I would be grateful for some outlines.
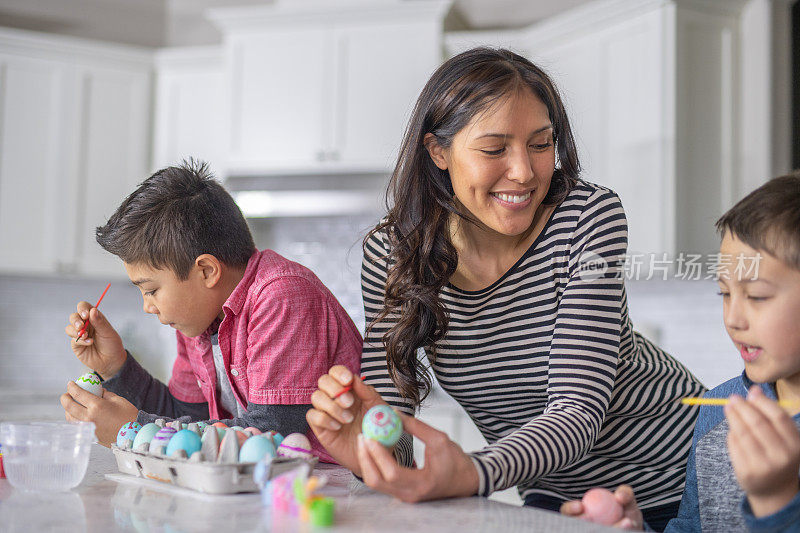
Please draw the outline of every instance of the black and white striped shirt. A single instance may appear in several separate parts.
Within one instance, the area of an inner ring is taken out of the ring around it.
[[[477,291],[463,291],[448,283],[440,294],[450,319],[446,337],[439,342],[432,369],[440,385],[466,410],[490,445],[471,454],[480,477],[480,496],[517,485],[523,499],[534,492],[566,499],[579,499],[586,490],[600,485],[612,489],[623,482],[632,486],[642,509],[680,501],[697,409],[680,405],[679,398],[699,395],[706,389],[685,367],[633,330],[628,314],[622,269],[627,246],[627,222],[618,196],[608,189],[582,181],[555,210],[539,236],[517,263],[492,285]],[[362,289],[368,325],[382,309],[389,248],[387,235],[381,231],[367,240],[362,271]],[[389,375],[381,338],[392,318],[374,325],[365,338],[361,374],[393,406],[411,415],[411,406],[401,398]],[[406,434],[395,449],[401,464],[410,465],[413,458],[411,438]]]

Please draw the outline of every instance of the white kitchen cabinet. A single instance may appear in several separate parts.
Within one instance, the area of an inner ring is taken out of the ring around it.
[[[0,129],[0,251],[0,269],[36,273],[52,271],[59,259],[57,241],[66,236],[58,234],[60,213],[57,205],[58,171],[57,151],[59,140],[59,90],[64,85],[63,72],[52,62],[13,57],[0,53]]]
[[[545,69],[552,77],[562,94],[578,145],[584,178],[613,188],[621,197],[629,221],[629,250],[633,253],[656,254],[668,253],[673,260],[679,252],[713,253],[719,246],[712,222],[747,191],[739,184],[763,182],[768,176],[756,179],[742,174],[744,152],[739,144],[746,135],[741,130],[742,116],[751,104],[740,89],[747,73],[742,67],[741,24],[744,1],[712,0],[701,3],[688,0],[601,0],[521,30],[509,32],[464,32],[447,35],[446,44],[449,56],[479,44],[511,47]]]
[[[227,67],[230,73],[231,132],[227,175],[231,176],[337,172],[385,172],[391,168],[413,105],[420,90],[441,59],[442,20],[450,0],[420,1],[389,1],[378,2],[284,3],[269,6],[214,9],[209,16],[223,31]]]
[[[23,274],[78,274],[120,278],[126,275],[119,261],[102,250],[94,240],[94,228],[103,223],[135,185],[147,176],[149,153],[147,144],[151,120],[151,54],[145,50],[3,29],[0,33],[0,74],[3,90],[0,96],[0,216],[0,272]]]
[[[212,169],[220,168],[226,160],[230,125],[228,117],[226,72],[221,46],[162,49],[157,52],[155,58],[156,79],[153,142],[153,170],[176,164],[187,158],[194,157],[208,162]]]

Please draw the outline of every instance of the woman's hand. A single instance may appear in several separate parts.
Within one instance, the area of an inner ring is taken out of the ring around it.
[[[102,314],[88,302],[82,301],[77,304],[77,312],[70,315],[68,324],[65,328],[66,334],[71,337],[71,348],[78,359],[85,365],[100,374],[103,379],[108,379],[114,376],[124,364],[127,357],[122,341],[119,335]],[[90,323],[84,334],[79,340],[75,340],[88,317]]]
[[[800,490],[798,471],[800,467],[800,433],[791,417],[775,402],[766,397],[758,387],[754,386],[749,392],[747,401],[735,395],[724,409],[729,423],[728,444],[730,458],[739,484],[746,493],[753,512],[758,517],[767,516],[780,510],[794,498]]]
[[[99,443],[107,447],[116,442],[117,434],[121,426],[129,422],[137,421],[138,409],[126,399],[104,389],[102,397],[96,396],[71,381],[67,385],[68,391],[61,396],[60,401],[65,411],[65,418],[69,421],[89,421],[95,423],[96,429],[95,433]]]
[[[425,445],[425,456],[424,467],[420,469],[402,467],[396,461],[391,451],[376,441],[358,435],[358,461],[362,478],[369,487],[397,498],[405,502],[415,502],[452,497],[462,497],[475,495],[478,491],[479,481],[477,470],[470,457],[443,432],[439,431],[412,417],[400,414],[405,431],[420,439]]]
[[[633,489],[627,485],[620,485],[614,493],[614,497],[618,503],[622,506],[623,513],[621,519],[612,525],[614,527],[629,530],[639,531],[643,529],[643,517],[635,498]],[[566,501],[560,508],[561,514],[590,521],[593,521],[588,511],[580,500]]]
[[[360,434],[363,417],[371,407],[386,403],[372,387],[365,384],[344,366],[338,365],[331,368],[328,373],[318,379],[318,389],[311,396],[313,408],[307,412],[306,419],[320,442],[335,460],[357,475],[362,476],[357,453],[357,438]],[[352,389],[335,399],[335,395],[352,383]]]

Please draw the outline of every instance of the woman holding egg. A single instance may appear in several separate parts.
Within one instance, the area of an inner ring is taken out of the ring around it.
[[[701,394],[705,388],[682,365],[633,330],[628,314],[622,271],[627,244],[627,225],[622,205],[614,191],[582,180],[575,143],[559,93],[545,73],[526,59],[509,51],[479,48],[465,52],[444,63],[431,78],[417,101],[390,184],[390,212],[365,239],[362,286],[367,322],[361,368],[363,383],[340,365],[320,378],[307,419],[320,441],[334,457],[372,487],[407,501],[488,494],[517,485],[525,504],[556,510],[564,500],[579,499],[590,487],[633,485],[649,524],[658,526],[677,513],[697,409],[680,405],[679,398]],[[463,406],[490,445],[467,454],[446,435],[411,417],[432,387],[432,371],[441,387]],[[362,417],[370,407],[387,402],[403,414],[404,434],[392,451],[360,435]],[[424,469],[413,468],[412,434],[426,443]]]

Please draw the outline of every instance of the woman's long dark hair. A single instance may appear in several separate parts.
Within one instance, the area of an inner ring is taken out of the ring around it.
[[[417,355],[418,348],[426,348],[429,361],[434,362],[436,355],[436,342],[443,338],[448,328],[448,316],[439,296],[440,291],[455,272],[458,262],[457,252],[450,239],[448,221],[455,215],[474,224],[472,217],[457,208],[448,170],[438,169],[424,145],[424,136],[431,132],[441,147],[449,148],[455,135],[475,117],[505,96],[527,87],[546,105],[552,125],[558,161],[544,205],[556,205],[562,202],[575,185],[580,169],[575,143],[563,104],[555,87],[547,75],[524,57],[505,49],[475,48],[455,56],[440,66],[429,80],[416,102],[387,191],[388,216],[365,237],[364,246],[373,233],[386,231],[391,249],[387,257],[388,269],[383,308],[369,328],[390,317],[392,325],[383,336],[389,372],[400,393],[416,407],[429,394],[432,382],[429,370],[423,366]]]

